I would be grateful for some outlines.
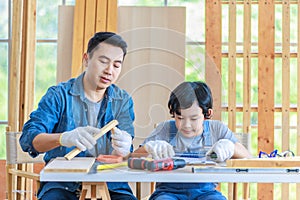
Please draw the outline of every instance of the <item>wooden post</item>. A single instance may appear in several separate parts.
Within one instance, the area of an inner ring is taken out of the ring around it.
[[[212,1],[210,0],[206,0],[206,6],[205,10],[206,14],[205,23],[206,28],[205,39],[206,43],[205,48],[206,53],[205,64],[205,78],[207,83],[210,87],[212,91],[214,106],[214,114],[213,118],[219,120],[221,119],[221,97],[222,93],[221,74],[221,61],[222,57],[221,48],[221,26],[222,28],[221,21],[221,4],[220,0],[216,0]]]
[[[297,153],[295,154],[300,155],[300,77],[299,79],[300,75],[300,42],[298,42],[297,49],[297,78],[298,76],[297,83]],[[297,5],[298,10],[297,23],[298,21],[297,27],[298,25],[297,36],[298,36],[297,41],[300,41],[300,11],[299,13],[300,7],[300,3],[298,0],[298,7]],[[300,199],[300,184],[296,184],[296,199]]]
[[[243,133],[249,134],[250,133],[251,123],[251,9],[252,3],[251,5],[251,0],[245,0],[244,3],[244,30],[243,57],[243,129]],[[248,183],[244,183],[243,186],[243,199],[249,199],[250,195],[250,184]],[[250,150],[249,145],[247,148]]]
[[[282,1],[282,149],[283,151],[291,149],[290,148],[290,109],[289,111],[290,105],[290,5],[289,0],[284,0],[286,1]],[[289,196],[289,184],[285,183],[286,184],[282,184],[282,192],[281,199],[290,199]]]
[[[274,0],[265,0],[263,1],[259,1],[259,15],[258,52],[258,109],[258,151],[261,150],[268,152],[273,151],[274,147],[274,59],[275,55],[274,54],[275,32],[274,27],[275,11]],[[273,199],[273,184],[258,184],[258,199]]]

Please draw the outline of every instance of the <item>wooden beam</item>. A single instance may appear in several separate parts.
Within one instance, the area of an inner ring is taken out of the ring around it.
[[[97,0],[97,8],[96,13],[97,11],[96,17],[97,15],[96,24],[96,32],[103,31],[107,30],[106,29],[107,13],[107,0]]]
[[[258,150],[262,150],[266,152],[271,152],[274,148],[274,54],[275,32],[274,27],[275,11],[274,0],[264,0],[259,2],[259,13],[258,22],[259,26],[258,35],[258,91]],[[273,184],[258,184],[258,199],[273,199]]]
[[[73,38],[72,63],[72,77],[77,77],[82,71],[82,55],[84,51],[84,40],[85,12],[85,0],[78,0],[75,5],[74,16]]]
[[[87,0],[86,2],[85,11],[84,36],[83,50],[82,54],[87,51],[87,47],[89,39],[94,35],[96,28],[97,14],[96,16],[97,1],[95,0]]]
[[[222,56],[221,51],[221,43],[222,45],[221,36],[221,26],[222,28],[221,4],[220,0],[210,1],[212,0],[206,0],[206,5],[205,10],[206,14],[205,23],[206,28],[205,39],[206,43],[205,48],[206,52],[205,65],[205,78],[207,83],[211,88],[213,97],[214,107],[214,114],[213,118],[220,120],[221,118],[221,98],[222,94],[221,90],[222,86],[221,81],[221,60]]]
[[[8,122],[8,126],[14,131],[19,131],[19,115],[20,105],[19,103],[20,99],[20,95],[18,91],[20,91],[21,58],[22,48],[22,30],[23,26],[22,22],[23,16],[23,1],[16,1],[13,3],[12,28],[12,44],[10,62],[11,64],[9,70],[10,70],[9,85],[9,95]]]
[[[73,28],[74,8],[74,6],[59,6],[58,19],[58,28],[57,49],[57,65],[56,82],[59,83],[65,81],[66,81],[72,77],[72,50],[73,34],[70,30],[74,29]]]
[[[115,32],[117,31],[117,12],[118,14],[117,5],[117,0],[107,0],[107,18],[106,27],[106,31]]]

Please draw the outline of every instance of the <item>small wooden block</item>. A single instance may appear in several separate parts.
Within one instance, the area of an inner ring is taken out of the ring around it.
[[[104,155],[100,154],[96,159],[97,161],[107,163],[121,163],[123,161],[123,157],[122,156],[112,155]]]
[[[95,158],[93,157],[76,157],[71,160],[67,160],[63,157],[58,157],[54,159],[47,164],[44,169],[44,172],[88,172],[94,163],[95,162]]]
[[[300,165],[300,157],[294,156],[296,157],[284,157],[266,158],[262,158],[242,159],[231,159],[226,161],[227,167],[275,167],[273,168],[280,167],[299,167]]]

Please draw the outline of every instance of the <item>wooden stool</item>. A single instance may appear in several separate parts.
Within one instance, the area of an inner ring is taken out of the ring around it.
[[[87,199],[96,200],[102,199],[103,200],[110,200],[110,197],[108,189],[106,183],[102,182],[83,182],[82,185],[82,192],[79,200],[83,200]]]

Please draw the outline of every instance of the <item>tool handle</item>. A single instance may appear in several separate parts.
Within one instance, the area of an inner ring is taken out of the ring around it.
[[[141,158],[129,158],[128,161],[128,167],[134,169],[145,169],[151,171],[171,170],[178,169],[176,168],[181,168],[186,166],[186,163],[184,159],[176,159],[168,158],[157,160],[148,160]]]
[[[117,125],[118,125],[118,121],[117,120],[113,120],[110,122],[99,130],[101,131],[95,135],[94,136],[95,140],[99,139],[102,136]],[[78,148],[76,148],[74,149],[64,156],[67,160],[70,160],[80,153],[82,151]]]
[[[147,169],[148,161],[146,159],[138,158],[131,158],[131,156],[128,160],[128,167],[134,169]]]

